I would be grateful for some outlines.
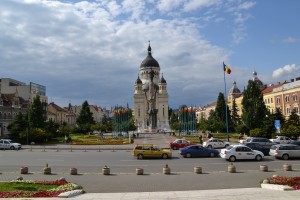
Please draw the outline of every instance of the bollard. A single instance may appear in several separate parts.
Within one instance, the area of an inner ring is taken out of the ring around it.
[[[101,152],[100,147],[99,145],[99,149],[98,152]]]
[[[70,168],[70,174],[73,175],[77,175],[77,168]]]
[[[84,152],[87,152],[86,147],[85,148]]]
[[[43,152],[47,151],[45,149],[45,147],[44,145]]]
[[[47,174],[51,174],[51,168],[47,166],[49,165],[47,163],[46,165],[43,170],[44,170],[44,174],[49,175]]]
[[[141,168],[136,168],[136,175],[143,175],[143,169]]]
[[[21,174],[28,174],[28,167],[26,166],[21,166],[20,171]]]
[[[30,151],[32,151],[32,145],[30,145]]]
[[[59,147],[57,145],[57,150],[55,151],[59,152]]]
[[[265,164],[261,164],[260,167],[260,171],[267,172],[268,172],[268,166]]]
[[[237,172],[236,171],[236,168],[234,164],[233,166],[232,162],[229,166],[228,164],[228,172],[233,173]]]
[[[163,174],[169,175],[170,173],[171,175],[171,170],[168,165],[167,163],[165,167],[163,167]]]
[[[70,152],[72,152],[72,146],[70,144]]]
[[[110,168],[105,165],[102,169],[102,174],[105,175],[110,175]]]
[[[286,171],[292,171],[292,165],[290,164],[285,163],[283,166],[283,170]]]
[[[198,174],[202,174],[202,167],[200,166],[195,166],[194,169],[194,173]]]
[[[113,146],[112,152],[115,152],[115,150]]]

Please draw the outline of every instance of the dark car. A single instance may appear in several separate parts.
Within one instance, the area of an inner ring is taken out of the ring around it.
[[[260,151],[265,155],[269,155],[270,149],[271,148],[267,148],[263,146],[258,143],[252,142],[248,142],[250,143],[245,143],[244,145],[252,149],[252,150],[256,150]]]
[[[289,143],[292,144],[300,146],[300,141],[293,140]]]
[[[246,142],[251,143],[258,143],[262,146],[266,148],[269,148],[270,150],[271,146],[272,146],[278,143],[275,143],[266,138],[258,137],[251,137],[247,139]]]
[[[184,157],[190,158],[193,157],[218,157],[219,155],[219,151],[214,149],[206,148],[199,145],[192,145],[184,148],[180,148],[179,153],[181,155]]]

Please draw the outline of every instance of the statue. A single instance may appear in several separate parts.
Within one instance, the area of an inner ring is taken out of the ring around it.
[[[155,106],[156,102],[156,92],[157,92],[155,88],[154,89],[154,84],[153,80],[155,73],[153,69],[151,67],[150,76],[150,83],[149,88],[148,95],[144,94],[146,95],[147,103],[147,111],[149,122],[149,128],[152,129],[152,130],[157,128],[157,113],[158,111]]]

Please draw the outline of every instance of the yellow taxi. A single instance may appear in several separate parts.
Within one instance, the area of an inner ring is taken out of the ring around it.
[[[133,148],[133,153],[132,155],[138,159],[149,158],[161,158],[165,159],[170,158],[172,157],[172,153],[170,150],[166,149],[162,149],[159,147],[152,144],[141,144],[139,145],[135,145],[134,150]]]

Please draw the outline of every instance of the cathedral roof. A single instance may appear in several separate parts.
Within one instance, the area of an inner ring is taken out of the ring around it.
[[[253,73],[253,78],[252,79],[258,86],[263,87],[264,85],[262,81],[257,77],[257,73],[255,70]]]
[[[229,91],[229,94],[237,94],[241,93],[241,92],[236,85],[236,84],[235,80],[232,87]]]
[[[163,74],[160,81],[160,83],[166,83],[166,81],[163,76]]]
[[[152,57],[150,42],[149,43],[148,50],[148,54],[146,58],[142,61],[140,68],[154,67],[158,68],[160,67],[158,62]]]
[[[142,84],[142,82],[139,76],[138,77],[135,83],[138,84]]]

